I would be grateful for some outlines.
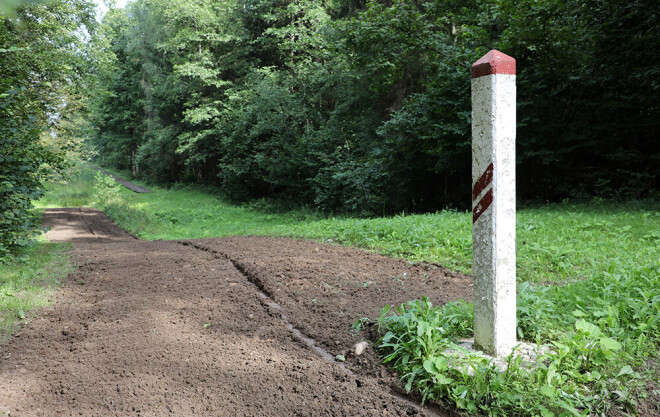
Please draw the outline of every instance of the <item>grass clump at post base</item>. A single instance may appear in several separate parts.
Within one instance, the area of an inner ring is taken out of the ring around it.
[[[538,366],[531,371],[512,358],[506,372],[499,372],[484,359],[466,355],[458,366],[441,353],[458,338],[472,335],[472,304],[451,304],[436,309],[423,299],[392,309],[387,307],[379,322],[383,333],[378,352],[398,371],[406,388],[420,392],[425,400],[437,401],[468,412],[495,415],[598,415],[614,405],[633,412],[635,399],[645,396],[644,381],[653,379],[652,371],[640,373],[649,359],[658,354],[660,290],[659,274],[660,242],[660,212],[654,200],[625,203],[555,204],[518,211],[517,225],[518,325],[519,339],[549,345],[553,351],[540,356]],[[153,186],[150,194],[134,194],[99,173],[80,177],[94,180],[87,187],[89,204],[104,210],[120,226],[143,239],[173,239],[249,235],[282,236],[311,239],[361,247],[414,261],[437,263],[468,274],[472,269],[471,214],[457,211],[363,219],[325,216],[312,210],[275,211],[265,201],[241,205],[228,203],[213,189],[178,187],[167,190]]]
[[[383,335],[377,344],[381,357],[393,367],[401,377],[406,389],[420,392],[424,400],[434,400],[471,413],[475,412],[496,416],[525,415],[597,415],[616,405],[633,413],[636,398],[644,395],[644,380],[654,379],[654,368],[644,376],[637,370],[644,369],[646,361],[657,356],[660,339],[660,269],[657,264],[640,266],[624,275],[603,273],[587,281],[560,286],[535,286],[525,283],[520,286],[518,297],[518,327],[519,339],[549,346],[551,350],[545,353],[540,352],[534,367],[523,366],[520,358],[508,357],[509,365],[503,373],[486,359],[467,352],[459,359],[447,353],[447,349],[462,350],[455,343],[457,338],[473,336],[473,304],[452,303],[434,309],[427,299],[415,300],[395,308],[385,307],[379,320],[379,328]]]

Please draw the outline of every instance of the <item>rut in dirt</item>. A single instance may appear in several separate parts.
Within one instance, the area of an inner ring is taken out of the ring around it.
[[[354,249],[286,239],[239,237],[176,242],[137,240],[114,225],[103,213],[90,209],[47,210],[43,218],[51,240],[74,242],[73,261],[79,268],[68,276],[55,303],[17,333],[7,345],[0,347],[0,414],[15,416],[58,415],[135,415],[300,416],[445,415],[440,409],[423,409],[402,395],[396,377],[378,362],[372,349],[360,356],[350,355],[351,346],[368,337],[369,329],[355,335],[348,329],[359,317],[374,317],[384,304],[404,302],[425,294],[438,303],[471,296],[471,279],[431,266],[415,265]],[[338,354],[346,355],[346,363],[336,363],[333,359]]]

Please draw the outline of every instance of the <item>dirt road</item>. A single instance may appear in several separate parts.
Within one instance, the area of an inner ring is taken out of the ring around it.
[[[394,376],[378,363],[371,347],[361,356],[351,355],[351,346],[374,335],[375,330],[368,326],[357,334],[349,331],[351,324],[361,317],[376,318],[382,305],[402,302],[425,295],[436,303],[471,297],[471,279],[436,268],[419,266],[354,249],[294,240],[248,237],[187,241],[140,241],[114,226],[103,213],[90,209],[55,209],[44,213],[44,224],[51,229],[47,236],[52,240],[74,242],[73,261],[79,268],[68,276],[55,303],[21,329],[10,342],[0,348],[0,415],[21,416],[162,416],[422,416],[445,415],[441,410],[422,409],[401,394]],[[346,362],[335,362],[334,355],[344,354]]]

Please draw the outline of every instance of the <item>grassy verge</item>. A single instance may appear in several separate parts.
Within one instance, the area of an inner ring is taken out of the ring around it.
[[[644,398],[644,381],[654,379],[655,367],[644,374],[644,364],[658,355],[660,328],[660,213],[657,202],[561,204],[519,210],[517,228],[519,338],[550,346],[553,350],[542,356],[533,371],[513,359],[504,374],[482,358],[467,355],[458,360],[442,353],[459,337],[472,335],[471,305],[463,303],[436,309],[418,300],[392,310],[387,306],[379,322],[384,335],[380,342],[380,354],[397,369],[408,389],[420,391],[424,397],[467,411],[493,415],[599,415],[616,403],[632,411],[636,399]],[[125,230],[146,239],[202,238],[235,235],[263,235],[305,238],[361,247],[410,260],[439,263],[451,269],[467,273],[471,271],[471,214],[449,210],[433,214],[364,219],[324,216],[309,210],[278,211],[264,202],[241,205],[229,204],[211,190],[188,187],[165,189],[150,186],[154,193],[136,194],[120,187],[112,179],[81,171],[77,194],[60,185],[52,190],[72,202],[84,201],[102,209]],[[59,201],[62,197],[45,197],[44,205]]]
[[[47,305],[52,298],[54,289],[67,275],[71,270],[69,255],[71,248],[70,244],[49,243],[44,236],[40,236],[29,246],[19,249],[11,258],[0,263],[0,345],[5,342],[24,320],[29,319],[31,312]],[[36,211],[46,207],[73,207],[89,205],[95,181],[94,173],[87,169],[79,169],[69,181],[55,182],[48,185],[47,193],[36,205]]]
[[[660,268],[656,265],[647,265],[619,274],[603,273],[592,279],[561,286],[531,286],[527,283],[520,286],[517,305],[519,338],[550,348],[545,352],[540,352],[533,366],[523,365],[520,358],[508,357],[508,368],[503,372],[485,358],[467,351],[459,358],[448,352],[448,348],[461,351],[456,338],[473,336],[473,312],[470,304],[459,303],[433,308],[427,300],[415,300],[394,309],[384,308],[379,321],[382,337],[377,345],[384,361],[391,363],[406,385],[406,389],[419,391],[425,399],[431,399],[467,412],[496,416],[527,415],[553,416],[558,415],[600,415],[615,405],[634,414],[637,401],[646,398],[645,381],[657,379],[657,364],[648,368],[647,363],[657,357],[660,340]]]
[[[68,257],[70,246],[65,244],[57,244],[49,243],[41,239],[30,246],[23,248],[16,254],[14,259],[4,263],[0,263],[0,345],[4,342],[23,320],[29,317],[31,311],[48,304],[55,286],[64,279],[70,270],[70,265]]]
[[[81,207],[93,205],[94,189],[97,180],[96,171],[82,164],[80,164],[72,169],[67,179],[60,181],[47,184],[45,195],[39,200],[34,205],[39,209],[51,207]]]
[[[108,181],[99,185],[97,172],[84,167],[71,183],[55,185],[40,203],[40,207],[86,205],[100,207],[123,228],[140,237],[149,240],[218,237],[236,235],[261,235],[299,237],[361,247],[410,260],[438,263],[450,269],[470,274],[472,264],[471,217],[466,212],[444,211],[433,214],[396,216],[384,218],[360,219],[341,217],[327,217],[306,209],[281,212],[263,202],[241,205],[228,203],[210,189],[183,187],[165,189],[149,185],[154,193],[136,194]],[[660,207],[655,201],[625,203],[577,204],[566,203],[519,210],[517,233],[518,278],[520,282],[562,282],[593,277],[604,270],[610,273],[624,272],[632,267],[656,262],[660,255]]]

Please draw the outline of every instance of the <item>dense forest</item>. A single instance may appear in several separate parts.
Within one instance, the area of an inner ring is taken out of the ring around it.
[[[216,186],[233,199],[276,198],[329,211],[365,215],[467,208],[470,202],[470,65],[492,48],[517,58],[518,112],[517,159],[519,200],[523,202],[571,199],[629,199],[657,197],[660,117],[660,68],[654,55],[660,50],[660,3],[656,0],[432,0],[131,0],[125,8],[112,8],[100,19],[92,0],[3,1],[0,10],[0,178],[2,237],[0,252],[18,243],[32,226],[26,213],[50,168],[64,167],[64,153],[91,146],[102,164],[133,172],[133,176],[162,184],[198,183]]]
[[[217,185],[235,199],[281,197],[328,210],[365,214],[432,211],[448,207],[466,208],[470,201],[470,65],[493,47],[517,58],[519,95],[517,147],[519,200],[555,201],[566,198],[641,198],[657,191],[658,139],[660,124],[660,67],[653,56],[660,48],[660,2],[653,0],[436,1],[398,0],[377,1],[347,0],[134,0],[124,9],[113,10],[104,18],[104,39],[112,53],[112,65],[103,69],[103,90],[95,103],[96,143],[102,162],[131,171],[135,176],[162,183],[197,182]]]
[[[30,211],[33,201],[42,195],[43,181],[67,167],[67,152],[79,149],[83,138],[82,132],[88,132],[91,127],[81,128],[86,125],[85,116],[89,97],[98,87],[93,87],[97,63],[103,62],[107,54],[93,50],[89,34],[94,32],[97,25],[95,3],[84,0],[52,1],[46,5],[35,1],[1,0],[0,5],[0,261],[7,257],[13,248],[25,245],[32,234],[40,230],[40,219]]]

